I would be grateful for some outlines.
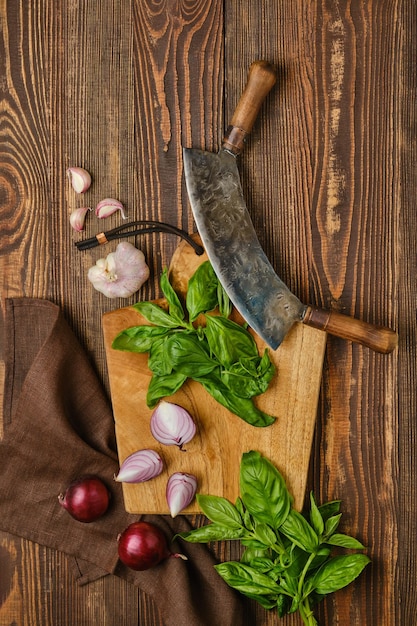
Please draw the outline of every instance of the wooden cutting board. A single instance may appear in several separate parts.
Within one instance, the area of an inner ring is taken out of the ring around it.
[[[184,407],[191,413],[197,425],[197,434],[183,452],[175,446],[163,446],[152,437],[149,425],[152,412],[146,405],[146,394],[151,375],[147,365],[148,354],[136,354],[113,350],[111,344],[117,333],[128,327],[148,322],[130,306],[107,313],[103,317],[103,328],[120,464],[130,454],[142,448],[152,448],[160,453],[166,464],[163,473],[149,482],[137,484],[122,484],[126,511],[133,513],[169,514],[165,496],[167,478],[174,472],[186,472],[196,475],[198,482],[198,492],[213,495],[220,495],[234,501],[239,494],[239,467],[242,453],[254,449],[269,458],[283,474],[294,497],[296,507],[301,509],[304,497],[321,380],[326,333],[296,323],[277,351],[270,351],[270,355],[278,370],[267,392],[256,400],[261,409],[277,418],[274,424],[265,428],[253,427],[221,406],[197,383],[189,381],[173,396],[167,399]],[[188,243],[182,241],[173,256],[170,267],[170,276],[175,289],[185,293],[188,280],[200,263],[207,259],[206,255],[198,257]],[[183,512],[188,514],[201,512],[195,501]],[[267,345],[255,335],[259,347],[262,352]]]

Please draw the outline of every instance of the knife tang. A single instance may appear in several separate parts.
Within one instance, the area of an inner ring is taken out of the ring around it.
[[[252,129],[260,108],[266,97],[276,82],[276,72],[272,64],[267,61],[260,60],[252,63],[249,70],[246,86],[241,96],[223,140],[222,148],[236,156],[242,152],[244,145],[245,139]]]
[[[374,325],[342,314],[310,306],[306,310],[303,320],[304,324],[326,332],[343,339],[350,340],[365,346],[377,352],[387,354],[393,351],[397,345],[398,341],[398,336],[396,332],[390,328]]]

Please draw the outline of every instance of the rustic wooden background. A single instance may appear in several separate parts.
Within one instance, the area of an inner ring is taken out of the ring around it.
[[[399,329],[400,346],[392,356],[382,356],[332,337],[328,341],[309,483],[319,500],[343,499],[343,528],[367,544],[373,563],[355,584],[325,600],[316,612],[322,625],[410,626],[417,623],[416,463],[415,458],[417,401],[416,380],[417,196],[416,173],[416,3],[412,0],[267,0],[263,2],[222,0],[0,0],[0,298],[23,295],[50,299],[60,305],[94,361],[104,385],[108,386],[101,328],[101,314],[127,303],[107,300],[88,285],[85,273],[103,251],[77,252],[68,219],[71,209],[84,203],[72,192],[65,174],[68,165],[84,165],[95,179],[84,201],[91,206],[106,195],[123,200],[130,219],[161,219],[191,231],[194,227],[185,192],[181,161],[181,145],[217,149],[253,59],[266,58],[279,66],[279,84],[266,103],[241,162],[244,191],[260,240],[275,267],[300,298]],[[111,576],[80,589],[74,584],[65,556],[1,532],[0,537],[0,626],[105,626],[160,625],[159,613],[139,591]],[[178,243],[175,237],[157,234],[140,240],[154,278],[142,292],[145,299],[159,295],[157,278]],[[259,608],[245,626],[301,623],[294,616],[283,621]],[[84,236],[93,236],[105,227],[89,214]],[[120,223],[118,215],[106,220],[106,230]],[[219,546],[220,557],[229,548]]]

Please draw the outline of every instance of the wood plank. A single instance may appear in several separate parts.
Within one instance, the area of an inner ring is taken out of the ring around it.
[[[417,7],[415,2],[399,3],[398,25],[401,31],[398,35],[401,48],[401,61],[396,57],[393,70],[398,66],[398,92],[393,103],[397,112],[396,122],[391,129],[395,133],[399,167],[396,180],[397,189],[399,241],[397,277],[398,317],[402,339],[398,356],[398,383],[394,391],[397,410],[393,427],[393,445],[395,449],[395,464],[393,468],[394,491],[390,499],[395,521],[393,530],[396,534],[398,547],[398,559],[392,567],[396,582],[395,587],[397,598],[402,600],[396,610],[397,622],[403,624],[412,621],[417,613],[417,596],[413,582],[417,576],[417,554],[414,548],[417,529],[417,518],[414,505],[417,500],[416,465],[416,436],[415,417],[417,413],[416,381],[417,377],[417,321],[415,313],[415,304],[417,300],[417,255],[417,236],[415,204],[417,193],[417,180],[415,174],[415,165],[417,161],[417,145],[416,141],[417,111],[415,104],[416,84],[415,61],[417,53]],[[391,560],[387,555],[387,561],[391,564]]]
[[[244,153],[242,168],[247,173],[245,190],[264,248],[277,268],[301,299],[360,317],[370,322],[398,325],[398,315],[396,295],[399,205],[397,170],[400,126],[398,100],[401,77],[401,19],[396,2],[319,2],[303,7],[295,3],[249,4],[242,22],[241,5],[226,3],[225,74],[229,91],[237,88],[246,60],[263,55],[281,65],[278,94],[272,94],[252,138],[251,149]],[[319,620],[325,623],[398,623],[398,600],[392,582],[399,545],[396,533],[398,513],[392,503],[397,481],[396,420],[397,353],[385,359],[329,336],[315,451],[312,463],[311,486],[320,502],[337,497],[343,499],[344,531],[358,534],[369,548],[375,565],[360,580],[317,608]],[[369,591],[384,588],[384,595]],[[261,33],[255,40],[250,34]]]

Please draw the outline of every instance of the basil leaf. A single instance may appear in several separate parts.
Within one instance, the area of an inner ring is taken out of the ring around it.
[[[148,362],[148,367],[153,373],[160,376],[165,376],[171,374],[173,368],[166,356],[165,348],[166,344],[166,338],[155,339],[152,345],[149,353]],[[168,330],[167,332],[171,333],[172,331]]]
[[[321,514],[325,523],[330,517],[339,513],[341,501],[339,500],[335,500],[323,504],[318,507]]]
[[[291,601],[288,595],[282,594],[280,594],[277,599],[277,604],[276,602],[278,616],[281,618],[285,616],[289,611],[291,605]]]
[[[190,321],[194,321],[201,312],[211,311],[216,308],[218,301],[217,291],[218,287],[218,279],[209,261],[206,261],[200,265],[188,282],[188,288],[186,298],[186,306],[189,313],[189,317]]]
[[[232,304],[228,295],[219,280],[218,284],[217,295],[219,311],[222,316],[227,318],[231,315],[232,309]]]
[[[266,556],[253,556],[250,563],[252,567],[259,571],[263,573],[271,572],[274,568],[274,563],[271,559]]]
[[[153,326],[141,325],[128,328],[120,332],[115,338],[112,343],[112,348],[114,349],[140,353],[149,352],[153,343],[156,338],[164,336],[169,332],[167,328]]]
[[[249,511],[245,510],[243,518],[245,527],[249,530],[253,530],[254,528],[254,523]]]
[[[269,550],[268,548],[259,549],[255,548],[247,547],[244,551],[241,558],[241,562],[250,564],[251,563],[255,564],[256,559],[266,559],[272,563],[271,559],[268,558]],[[262,568],[257,568],[261,570],[262,572]]]
[[[264,353],[258,366],[257,370],[257,374],[258,378],[262,379],[263,382],[267,384],[271,381],[275,373],[275,367],[270,358],[268,349],[265,349]]]
[[[242,538],[241,541],[242,545],[248,548],[255,550],[259,550],[263,551],[266,547],[264,543],[254,538],[248,537],[250,538]]]
[[[237,509],[228,500],[223,497],[197,494],[196,499],[199,506],[206,517],[212,521],[222,525],[226,525],[230,527],[242,527],[242,519]]]
[[[235,507],[241,516],[243,519],[243,517],[245,513],[245,509],[242,501],[240,497],[237,497],[236,501],[235,502]]]
[[[268,597],[255,594],[245,593],[246,597],[247,597],[257,602],[264,608],[268,610],[275,608],[276,604],[275,600],[273,599],[268,599]]]
[[[336,591],[346,586],[356,579],[370,561],[369,557],[363,554],[357,553],[353,554],[337,556],[326,562],[317,572],[311,581],[312,588],[320,595],[325,595]]]
[[[240,474],[240,485],[241,497],[246,508],[257,521],[266,523],[276,530],[282,524],[289,514],[291,506],[291,498],[282,476],[269,460],[262,456],[256,451],[251,451],[242,455]]]
[[[289,575],[289,572],[284,572],[284,576],[280,580],[280,584],[283,590],[292,596],[296,596],[298,592],[298,574],[295,576]]]
[[[222,371],[222,380],[229,389],[241,397],[251,398],[265,392],[275,373],[275,368],[268,355],[266,350],[264,356],[266,355],[269,365],[266,370],[264,366],[264,357],[250,357],[240,359],[239,362],[233,364],[226,370]]]
[[[365,549],[365,546],[359,541],[357,539],[345,534],[337,533],[326,539],[326,543],[330,545],[335,546],[343,547],[349,549]]]
[[[180,374],[174,371],[166,375],[158,375],[154,374],[152,377],[148,387],[146,399],[147,406],[150,408],[154,408],[161,399],[166,397],[172,395],[181,388],[187,377]]]
[[[309,556],[305,551],[294,545],[291,551],[291,559],[286,569],[287,575],[292,578],[298,578],[303,570],[308,560]]]
[[[253,403],[251,399],[241,398],[233,393],[221,382],[217,376],[194,376],[192,378],[200,383],[216,401],[236,415],[240,417],[245,421],[250,424],[257,427],[265,427],[275,422],[275,418],[266,414],[257,408]]]
[[[244,328],[238,324],[226,318],[218,316],[207,316],[205,332],[210,349],[219,361],[224,367],[229,368],[232,364],[237,362],[244,357],[258,357],[258,352],[256,344],[251,334]]]
[[[179,321],[179,322],[183,321],[185,317],[185,313],[179,298],[177,294],[169,281],[168,275],[168,271],[166,268],[162,273],[160,281],[160,285],[164,295],[168,303],[169,307],[169,313],[171,317]]]
[[[292,541],[296,545],[308,552],[313,552],[317,549],[319,542],[316,532],[314,530],[302,515],[293,509],[292,509],[283,523],[280,527],[280,532]]]
[[[266,596],[270,594],[278,595],[280,591],[279,585],[273,581],[270,577],[256,570],[249,565],[234,561],[230,561],[213,566],[216,570],[229,586],[247,595],[249,594],[257,596]]]
[[[140,313],[151,323],[157,326],[168,328],[175,328],[179,326],[178,320],[177,320],[170,316],[168,312],[161,307],[151,302],[139,302],[132,306]]]
[[[232,528],[220,524],[210,523],[210,524],[176,535],[190,543],[207,543],[212,541],[235,540],[240,538],[244,532],[244,529],[240,528]]]
[[[174,368],[180,373],[188,377],[203,376],[213,371],[219,364],[211,358],[207,351],[203,342],[199,340],[196,334],[183,331],[173,334],[167,338],[165,346],[166,357]]]
[[[319,536],[323,535],[324,529],[324,521],[319,509],[315,501],[313,493],[311,491],[310,496],[310,505],[311,509],[310,514],[310,521],[314,529]]]
[[[341,513],[338,514],[328,518],[325,523],[324,537],[327,538],[331,536],[334,533],[338,526],[340,522],[342,515]]]
[[[257,539],[267,546],[272,548],[276,543],[277,538],[275,532],[266,524],[262,523],[258,523],[255,527],[254,531],[256,539]]]

